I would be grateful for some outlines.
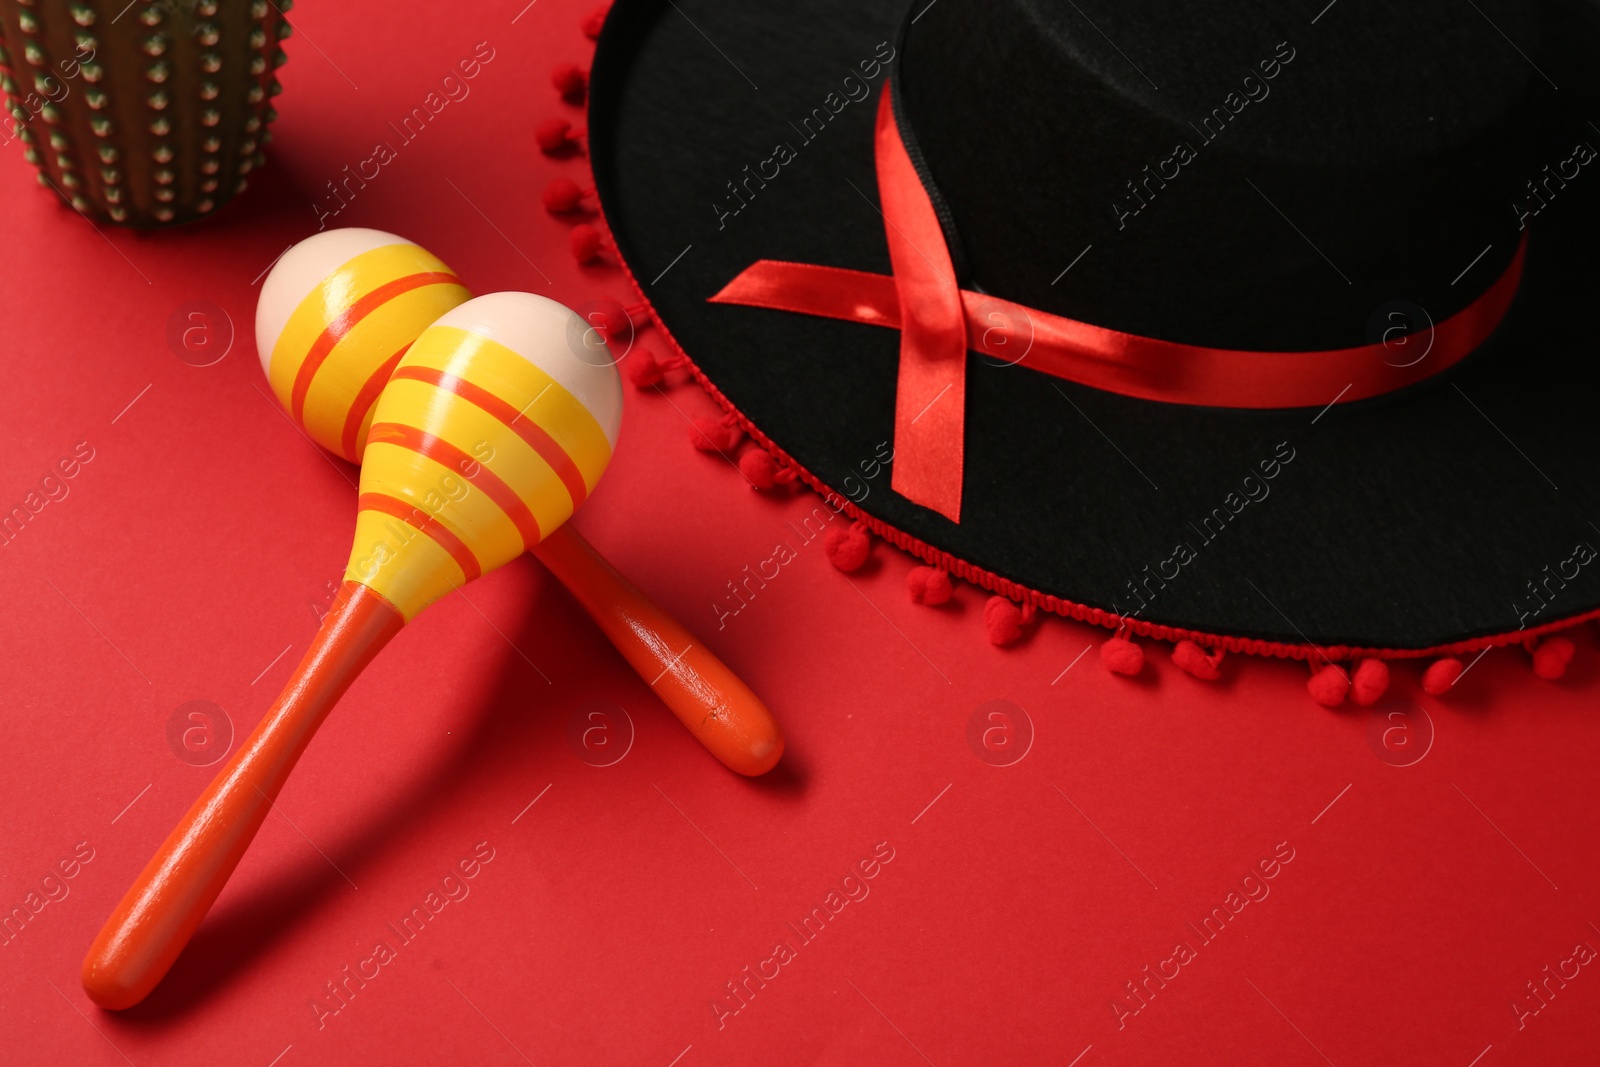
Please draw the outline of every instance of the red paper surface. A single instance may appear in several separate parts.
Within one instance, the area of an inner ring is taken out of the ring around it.
[[[259,278],[283,247],[316,229],[315,201],[484,40],[496,58],[330,222],[402,231],[442,256],[478,291],[522,287],[578,304],[602,294],[627,299],[618,271],[576,268],[538,190],[582,166],[540,156],[525,133],[538,118],[566,113],[547,82],[553,62],[588,59],[576,2],[506,5],[301,6],[269,165],[213,223],[167,234],[96,231],[38,187],[13,141],[0,168],[5,369],[0,505],[20,503],[74,449],[92,456],[0,555],[7,745],[0,781],[0,909],[39,907],[0,948],[0,1062],[81,1064],[616,1063],[648,1064],[1293,1063],[1545,1064],[1594,1062],[1600,1031],[1600,967],[1573,960],[1600,947],[1595,795],[1600,649],[1589,627],[1565,682],[1534,680],[1519,649],[1487,653],[1446,702],[1423,696],[1409,667],[1377,709],[1323,711],[1304,694],[1304,665],[1233,662],[1216,685],[1181,675],[1156,645],[1139,680],[1106,674],[1091,649],[1103,633],[1053,619],[1009,651],[985,644],[975,589],[940,610],[911,605],[903,588],[911,561],[879,544],[867,569],[846,578],[799,532],[818,499],[757,495],[727,462],[689,449],[685,419],[714,410],[694,387],[631,394],[613,469],[576,521],[586,535],[763,693],[788,730],[790,754],[766,781],[739,780],[703,753],[539,566],[527,557],[431,607],[378,659],[324,726],[223,896],[166,982],[138,1010],[104,1014],[77,987],[79,961],[113,905],[215,769],[180,760],[190,700],[218,706],[239,738],[255,724],[304,650],[345,561],[354,513],[353,472],[315,451],[274,406],[256,363],[251,323]],[[236,336],[220,362],[192,367],[168,347],[168,321],[199,300],[224,310]],[[796,556],[719,627],[716,605],[783,541]],[[410,942],[392,929],[463,861],[474,872]],[[612,765],[572,738],[595,707],[610,707]],[[365,967],[380,940],[394,952],[362,986],[344,974]],[[1024,756],[1006,767],[991,762],[1028,733]],[[799,931],[816,908],[827,921],[813,937]]]

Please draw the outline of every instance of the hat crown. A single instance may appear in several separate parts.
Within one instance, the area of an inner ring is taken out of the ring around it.
[[[1514,204],[1536,173],[1533,130],[1550,88],[1539,70],[1542,6],[1520,0],[1480,0],[1475,6],[1428,0],[1394,6],[1334,2],[1319,12],[1272,0],[1200,8],[1153,0],[1086,6],[1066,0],[941,0],[915,6],[903,29],[897,79],[903,125],[944,218],[962,283],[1039,309],[1142,335],[1231,349],[1308,350],[1367,344],[1372,315],[1397,300],[1412,301],[1438,322],[1479,295],[1509,262],[1521,236]],[[1486,246],[1489,250],[1458,286],[1451,283]]]

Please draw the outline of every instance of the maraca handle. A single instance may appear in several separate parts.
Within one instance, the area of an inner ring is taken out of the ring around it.
[[[762,775],[776,765],[785,747],[782,732],[764,703],[719,659],[674,618],[649,599],[595,551],[569,523],[548,534],[533,551],[584,608],[638,674],[706,748],[730,769],[748,776]]]
[[[84,961],[81,978],[85,991],[101,1008],[129,1008],[143,999],[168,971],[225,885],[271,808],[272,803],[318,726],[354,679],[404,623],[401,614],[367,587],[347,581],[286,688],[253,732],[188,811],[137,878],[100,932]]]

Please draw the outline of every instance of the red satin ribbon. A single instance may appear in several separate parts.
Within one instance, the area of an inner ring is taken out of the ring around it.
[[[1444,371],[1481,345],[1500,323],[1514,299],[1523,271],[1526,239],[1502,275],[1474,302],[1428,330],[1370,345],[1335,350],[1281,352],[1218,349],[1123,333],[959,288],[937,216],[900,138],[886,85],[878,111],[875,138],[876,167],[893,275],[761,259],[747,268],[709,301],[796,312],[900,329],[892,487],[903,496],[959,522],[963,466],[966,350],[971,349],[1063,379],[1139,399],[1198,406],[1258,409],[1312,407],[1357,401],[1404,388]]]
[[[964,455],[964,411],[967,334],[961,293],[939,220],[898,133],[887,84],[877,114],[875,136],[876,169],[901,329],[895,420],[895,462],[892,468],[891,488],[959,523]]]

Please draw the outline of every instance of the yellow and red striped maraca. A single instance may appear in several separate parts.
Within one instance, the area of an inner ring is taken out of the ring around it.
[[[451,307],[406,349],[372,411],[373,443],[362,471],[355,540],[340,594],[282,694],[157,851],[106,923],[83,962],[82,983],[92,999],[105,1008],[127,1008],[143,999],[168,970],[230,877],[314,731],[357,675],[418,611],[442,594],[518,556],[529,538],[557,529],[601,476],[611,456],[620,422],[622,387],[602,342],[567,308],[540,296],[498,292]],[[347,313],[314,333],[313,351],[356,335],[367,320]],[[346,295],[334,287],[327,298],[337,303]],[[302,389],[310,412],[315,391]],[[571,345],[576,335],[592,348]]]
[[[610,459],[621,419],[620,379],[604,354],[589,363],[571,357],[534,363],[541,346],[564,346],[574,314],[556,302],[529,294],[498,293],[468,301],[440,316],[405,352],[372,413],[362,471],[355,541],[346,578],[377,591],[409,618],[443,593],[517,557],[567,520],[597,484]],[[605,344],[590,332],[596,352],[605,353]]]
[[[351,462],[360,462],[373,407],[408,346],[440,315],[471,298],[471,294],[447,266],[425,249],[390,234],[368,229],[339,229],[322,232],[293,246],[278,260],[264,283],[257,314],[256,333],[259,355],[275,397],[313,441]]]
[[[435,461],[418,478],[467,469],[478,457],[452,444],[424,441],[371,415],[373,401],[400,360],[406,344],[424,331],[441,310],[471,297],[440,259],[398,236],[370,229],[335,229],[313,235],[284,253],[263,284],[257,317],[257,344],[264,369],[280,402],[312,440],[351,461],[397,448],[425,455]],[[764,774],[778,762],[783,750],[783,734],[764,703],[707,647],[617,571],[569,525],[551,531],[548,515],[501,509],[514,518],[523,541],[577,599],[639,675],[700,742],[728,767],[744,775]],[[525,420],[510,421],[560,477],[574,508],[593,486],[573,459],[594,443],[569,434],[574,453]],[[574,318],[575,331],[568,341],[580,359],[609,358],[595,331]],[[421,372],[409,359],[388,389],[400,396],[417,397]],[[479,413],[460,439],[493,450],[499,437],[487,433],[487,416]]]

